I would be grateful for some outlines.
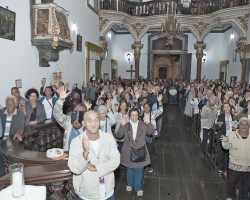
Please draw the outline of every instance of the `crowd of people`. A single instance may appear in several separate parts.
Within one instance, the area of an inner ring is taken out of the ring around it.
[[[69,151],[69,158],[68,165],[73,174],[73,183],[76,194],[82,199],[114,199],[114,171],[120,164],[126,167],[127,183],[126,190],[129,192],[134,190],[138,196],[143,196],[142,179],[144,168],[148,174],[154,172],[155,144],[161,133],[163,105],[169,101],[171,105],[179,103],[183,108],[183,113],[186,119],[187,131],[192,131],[200,134],[201,154],[201,160],[211,153],[212,143],[216,143],[218,173],[223,173],[228,179],[228,189],[227,194],[228,200],[235,198],[235,189],[239,188],[238,199],[248,199],[250,187],[250,154],[246,153],[250,151],[249,123],[250,115],[250,86],[246,84],[237,84],[231,88],[225,81],[215,80],[207,80],[186,82],[176,79],[165,79],[147,80],[141,79],[130,81],[119,77],[105,82],[100,78],[93,77],[79,89],[75,83],[71,89],[61,81],[55,86],[46,86],[43,82],[39,91],[33,87],[25,93],[25,98],[21,96],[18,88],[13,87],[10,95],[6,97],[4,109],[0,109],[0,140],[8,137],[21,141],[25,125],[33,126],[38,123],[51,119],[58,123],[64,130],[64,151]],[[0,176],[4,174],[3,160],[0,154]]]

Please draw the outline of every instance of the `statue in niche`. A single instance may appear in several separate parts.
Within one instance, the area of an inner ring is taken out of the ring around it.
[[[41,3],[44,4],[53,3],[54,0],[41,0]]]
[[[67,19],[66,21],[66,16],[61,13],[56,11],[56,16],[60,31],[60,36],[65,39],[70,39],[70,32],[68,26]]]
[[[48,30],[49,18],[49,10],[47,9],[41,9],[37,11],[37,35],[43,35],[43,36],[48,34]]]

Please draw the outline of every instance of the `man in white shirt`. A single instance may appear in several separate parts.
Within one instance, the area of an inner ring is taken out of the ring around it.
[[[80,200],[114,200],[114,170],[119,166],[120,162],[120,155],[118,151],[116,142],[112,134],[108,134],[100,130],[99,131],[100,122],[97,112],[91,110],[84,114],[84,118],[83,125],[85,126],[86,130],[77,137],[72,140],[71,147],[69,152],[69,156],[68,165],[70,169],[73,173],[73,185],[76,193],[79,197]]]

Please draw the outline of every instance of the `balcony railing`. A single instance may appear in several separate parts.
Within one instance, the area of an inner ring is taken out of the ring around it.
[[[176,1],[170,0],[157,0],[146,2],[131,2],[128,0],[100,0],[100,9],[107,10],[111,10],[123,12],[127,13],[134,16],[148,16],[155,15],[174,14],[197,15],[202,15],[209,14],[222,9],[241,6],[249,5],[249,0],[204,0],[194,1],[192,0],[188,7],[184,7],[181,1],[175,0]]]

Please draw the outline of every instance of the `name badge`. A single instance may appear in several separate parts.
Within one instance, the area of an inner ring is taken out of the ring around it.
[[[99,182],[100,184],[104,184],[104,177],[99,177]]]

